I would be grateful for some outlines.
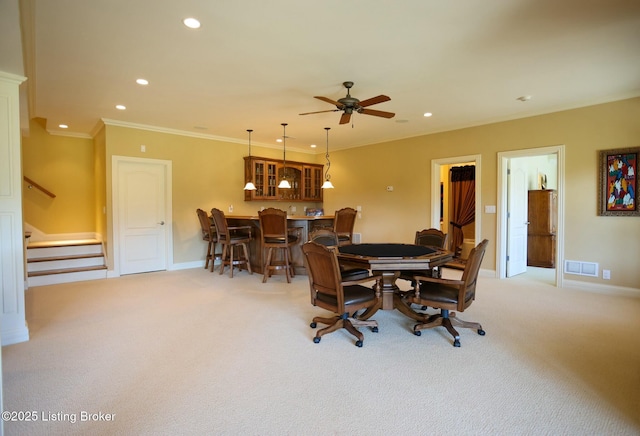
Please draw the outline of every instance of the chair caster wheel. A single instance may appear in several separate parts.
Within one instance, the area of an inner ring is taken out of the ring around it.
[[[373,327],[372,330],[372,332],[377,333],[378,333],[379,329],[378,331],[378,327]]]
[[[359,340],[355,343],[356,346],[361,348],[363,346],[363,342]]]
[[[419,336],[421,336],[421,331],[417,330],[415,332],[414,330],[414,335]]]
[[[318,343],[320,343],[321,339],[320,337],[314,337],[313,340],[313,342],[317,344]]]
[[[478,329],[477,332],[479,335],[484,336],[486,332],[482,329]]]
[[[314,322],[313,321],[310,325],[311,328],[316,328],[317,326],[318,325]]]
[[[455,339],[453,345],[455,347],[460,347],[461,345],[459,340],[457,339]]]

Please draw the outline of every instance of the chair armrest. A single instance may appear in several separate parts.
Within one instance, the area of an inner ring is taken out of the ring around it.
[[[453,279],[447,279],[431,277],[429,276],[416,275],[413,277],[415,281],[422,281],[427,282],[444,284],[453,285],[461,285],[465,283],[464,281]]]
[[[376,284],[379,289],[381,286],[382,276],[378,275],[370,275],[370,276],[359,279],[352,280],[340,282],[343,286],[347,286],[365,283],[373,281],[376,281]]]

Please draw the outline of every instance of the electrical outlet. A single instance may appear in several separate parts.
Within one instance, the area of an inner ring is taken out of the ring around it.
[[[232,213],[233,211],[233,205],[229,205],[228,211],[230,212],[228,213]]]
[[[295,206],[291,206],[291,212],[293,213],[297,211],[297,207]]]
[[[603,279],[608,280],[610,280],[610,270],[604,269],[602,270],[603,278]]]

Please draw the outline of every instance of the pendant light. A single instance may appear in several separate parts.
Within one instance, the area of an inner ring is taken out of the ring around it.
[[[322,189],[333,189],[334,187],[331,182],[330,179],[329,171],[331,163],[330,164],[329,155],[329,132],[330,128],[329,127],[325,127],[326,133],[327,131],[326,151],[326,155],[325,155],[327,163],[326,166],[325,176],[325,180],[322,186]]]
[[[286,129],[287,123],[282,123],[283,129],[283,175],[281,180],[278,186],[279,189],[289,189],[291,188],[291,184],[289,182],[286,178]]]
[[[253,179],[253,164],[251,161],[251,134],[253,130],[251,129],[246,129],[249,134],[249,165],[250,163],[249,179],[246,184],[244,188],[244,190],[253,191],[251,190],[256,190],[256,187],[252,181]]]

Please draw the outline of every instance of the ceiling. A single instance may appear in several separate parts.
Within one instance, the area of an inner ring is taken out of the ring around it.
[[[147,126],[247,144],[247,129],[253,129],[252,143],[274,147],[283,135],[282,123],[287,123],[287,148],[324,154],[326,143],[326,127],[330,127],[330,150],[353,147],[640,96],[640,0],[404,0],[398,3],[385,0],[269,0],[208,0],[23,0],[23,33],[26,43],[26,73],[29,77],[30,117],[46,118],[48,131],[62,133],[59,124],[68,124],[65,134],[92,135],[103,118],[114,124]],[[353,80],[352,96],[364,100],[384,93],[392,99],[369,108],[397,113],[392,120],[354,113],[349,124],[339,125],[340,112],[303,116],[299,113],[334,109],[332,105],[312,97],[323,96],[336,100],[347,95],[342,83]],[[203,27],[194,31],[181,24],[185,17],[199,18]],[[149,80],[147,87],[136,84],[138,77]],[[124,112],[115,108],[118,103],[127,106]]]

